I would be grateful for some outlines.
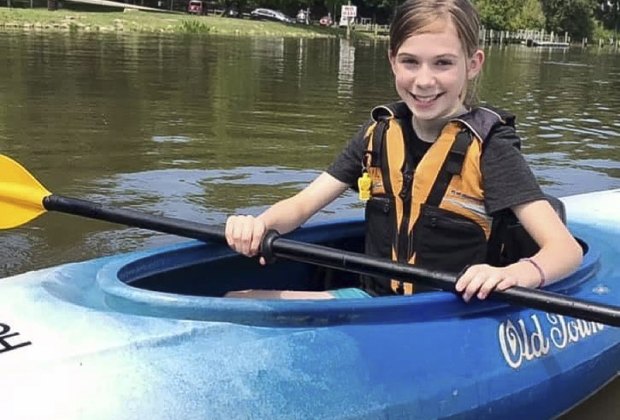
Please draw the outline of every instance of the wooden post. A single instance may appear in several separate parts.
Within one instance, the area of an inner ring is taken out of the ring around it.
[[[351,33],[351,20],[348,16],[347,18],[347,25],[346,38],[349,39],[350,39]],[[349,7],[351,5],[351,1],[349,0],[348,3]]]

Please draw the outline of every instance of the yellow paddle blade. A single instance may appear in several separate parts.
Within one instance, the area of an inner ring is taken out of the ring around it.
[[[48,190],[43,187],[25,168],[15,161],[4,155],[0,155],[0,229],[7,229],[16,227],[26,223],[35,218],[46,211],[43,205],[43,199],[51,194]]]

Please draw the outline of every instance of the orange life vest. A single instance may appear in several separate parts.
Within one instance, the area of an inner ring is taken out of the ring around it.
[[[391,257],[394,261],[407,262],[428,268],[459,272],[467,265],[486,261],[493,220],[485,211],[481,166],[481,157],[484,141],[495,126],[502,124],[513,124],[514,117],[491,108],[479,107],[448,122],[436,140],[416,166],[411,162],[402,124],[411,124],[409,111],[403,102],[373,108],[372,115],[374,121],[366,132],[367,145],[361,170],[371,178],[369,199],[366,205],[367,234],[366,239],[366,252],[374,256]],[[413,293],[413,284],[391,280],[390,286],[395,293]],[[373,288],[372,284],[364,284],[365,288]]]

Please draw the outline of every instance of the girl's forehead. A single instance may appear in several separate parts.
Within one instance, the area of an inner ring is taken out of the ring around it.
[[[449,17],[444,17],[438,18],[428,22],[412,32],[411,36],[426,34],[440,34],[453,35],[458,38],[458,33],[456,27],[453,22]]]
[[[418,47],[443,49],[447,48],[456,52],[462,50],[462,44],[455,26],[450,19],[436,19],[421,27],[415,30],[406,38],[399,48],[399,52],[403,48],[408,49],[412,47],[417,49]]]

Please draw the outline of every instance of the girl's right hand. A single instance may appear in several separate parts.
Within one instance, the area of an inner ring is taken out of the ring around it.
[[[249,257],[257,255],[260,250],[260,244],[267,229],[264,221],[259,218],[252,216],[230,216],[226,223],[225,234],[228,245],[234,250]],[[261,263],[263,263],[262,259],[261,257]]]

